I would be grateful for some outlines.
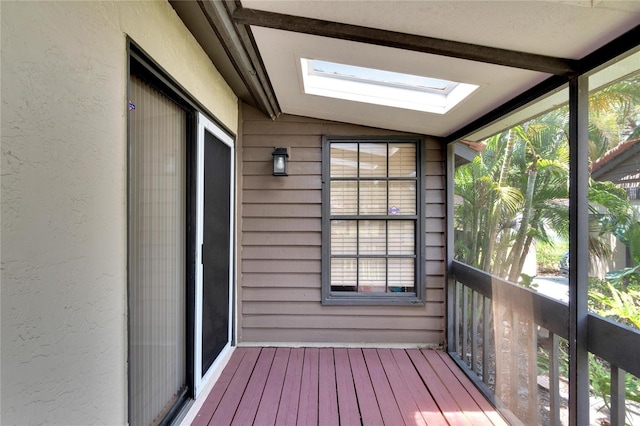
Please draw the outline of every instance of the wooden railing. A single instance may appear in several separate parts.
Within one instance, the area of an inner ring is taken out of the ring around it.
[[[503,403],[496,395],[496,380],[501,366],[496,367],[494,309],[495,298],[499,298],[506,307],[499,320],[509,322],[509,338],[517,341],[519,332],[527,335],[522,341],[531,342],[535,349],[535,353],[522,349],[524,353],[533,359],[527,372],[518,372],[519,377],[528,375],[523,393],[536,396],[536,389],[540,384],[548,388],[548,419],[544,422],[553,425],[560,425],[562,400],[561,383],[566,380],[562,373],[563,347],[567,346],[566,340],[569,334],[569,310],[567,304],[543,295],[524,287],[514,284],[454,260],[449,273],[452,299],[449,304],[453,330],[449,347],[451,355],[494,403],[500,408]],[[609,421],[612,426],[625,425],[625,375],[640,376],[640,332],[594,314],[588,314],[588,351],[609,363],[611,372],[610,411]],[[525,423],[538,422],[538,401],[529,396],[528,406],[522,409],[524,416],[504,405],[505,412],[509,412]],[[515,381],[518,360],[514,353],[506,362],[511,364],[513,392],[520,392],[522,386]],[[539,383],[538,363],[542,363],[548,378],[548,383]]]

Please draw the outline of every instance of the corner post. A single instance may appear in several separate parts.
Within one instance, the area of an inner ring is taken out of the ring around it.
[[[588,153],[589,142],[588,137],[588,76],[576,76],[569,81],[569,136],[570,158],[569,215],[570,221],[569,244],[570,259],[569,274],[569,424],[578,426],[589,424],[589,381],[588,358],[588,309],[587,305],[588,295],[589,254],[588,249],[589,223],[589,209],[588,190],[589,186]]]
[[[446,281],[447,285],[446,298],[446,316],[447,320],[446,333],[446,350],[450,353],[458,350],[457,343],[454,337],[454,326],[456,326],[454,305],[455,297],[455,290],[456,286],[455,281],[450,278],[451,267],[454,256],[454,204],[453,200],[454,194],[455,151],[455,143],[449,143],[446,147],[446,159],[445,163],[446,185],[446,245],[447,249],[446,254]]]

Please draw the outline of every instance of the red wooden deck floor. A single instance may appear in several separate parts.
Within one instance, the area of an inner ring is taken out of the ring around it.
[[[342,425],[507,425],[505,421],[444,352],[432,350],[407,349],[283,348],[237,348],[192,424],[197,425],[319,425],[323,426]]]

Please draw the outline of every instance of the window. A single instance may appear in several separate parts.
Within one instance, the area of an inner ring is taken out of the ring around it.
[[[422,141],[418,139],[394,138],[395,139],[324,137],[323,145],[323,304],[374,304],[421,303],[423,299],[423,204]]]

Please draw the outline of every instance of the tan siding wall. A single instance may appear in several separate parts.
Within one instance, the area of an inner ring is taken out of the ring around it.
[[[445,207],[444,148],[434,140],[428,140],[426,146],[426,264],[427,286],[425,306],[321,306],[321,135],[398,135],[389,131],[286,115],[273,122],[253,108],[245,105],[242,109],[240,165],[239,179],[241,183],[240,218],[241,234],[239,264],[239,343],[284,342],[315,343],[348,343],[441,345],[444,339],[445,289]],[[271,153],[274,147],[289,147],[289,177],[280,178],[271,176]]]

